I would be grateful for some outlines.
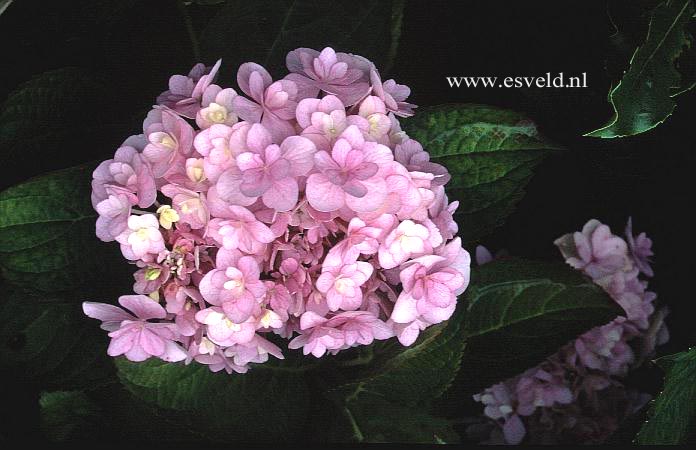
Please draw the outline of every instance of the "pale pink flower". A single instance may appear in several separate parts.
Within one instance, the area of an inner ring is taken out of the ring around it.
[[[165,249],[164,240],[159,229],[159,222],[156,216],[152,214],[146,214],[142,215],[132,215],[128,218],[127,227],[122,233],[115,238],[121,245],[121,250],[123,254],[127,259],[134,260],[142,259],[147,254],[157,254]]]
[[[199,229],[206,226],[210,218],[210,214],[207,205],[206,199],[203,193],[197,192],[178,186],[171,184],[161,186],[160,190],[163,194],[172,199],[172,206],[177,212],[180,218],[180,222],[188,224],[193,229]]]
[[[625,233],[630,252],[633,258],[634,263],[642,273],[649,277],[654,275],[653,271],[650,265],[651,263],[650,257],[653,256],[652,247],[652,241],[644,232],[636,236],[633,235],[632,218],[629,217],[628,222],[626,226]]]
[[[518,414],[525,416],[533,414],[536,409],[542,407],[551,407],[557,404],[567,404],[573,402],[573,395],[570,389],[565,385],[565,381],[562,377],[562,370],[560,367],[552,373],[542,368],[533,368],[521,377],[517,384],[516,389],[518,404],[516,410]]]
[[[314,142],[318,150],[330,151],[336,140],[350,124],[346,115],[345,106],[336,96],[328,95],[322,99],[310,98],[306,98],[299,102],[296,111],[296,116],[299,126],[303,128],[302,136],[306,137]]]
[[[515,406],[516,400],[514,392],[510,390],[506,384],[500,383],[487,389],[482,393],[473,396],[474,400],[485,404],[484,414],[491,419],[501,422],[505,440],[509,444],[516,445],[523,441],[526,434],[525,426],[519,416],[515,412]]]
[[[201,281],[199,287],[201,294],[207,302],[215,306],[221,306],[228,318],[234,323],[244,323],[258,307],[260,301],[265,295],[265,285],[259,280],[260,272],[258,264],[252,256],[241,256],[235,266],[210,270]]]
[[[223,89],[216,85],[211,85],[203,93],[201,104],[201,108],[196,115],[196,123],[200,129],[205,129],[215,124],[223,124],[231,126],[238,122],[238,117],[233,111],[233,101],[237,94],[235,90],[230,88]]]
[[[149,112],[143,124],[143,129],[148,142],[143,151],[143,157],[151,164],[154,177],[161,177],[166,175],[181,161],[185,161],[186,157],[190,155],[193,148],[193,128],[183,119],[168,109],[156,108]]]
[[[577,357],[584,366],[614,375],[626,375],[630,364],[634,361],[634,353],[626,341],[624,325],[620,322],[614,321],[606,325],[594,328],[576,339],[574,346]]]
[[[237,249],[249,254],[259,254],[265,246],[265,244],[271,243],[275,238],[270,228],[261,222],[246,208],[239,206],[229,206],[221,218],[212,219],[209,224],[209,232],[212,237],[226,248],[230,250]]]
[[[355,310],[362,304],[363,294],[361,287],[368,279],[372,275],[374,268],[369,262],[358,261],[357,262],[339,267],[326,268],[316,282],[316,286],[318,290],[326,295],[327,303],[331,311],[335,311],[339,309],[348,310]]]
[[[385,103],[387,110],[401,117],[408,117],[413,115],[416,105],[406,102],[405,101],[411,93],[409,86],[397,84],[392,78],[382,83],[381,78],[377,70],[373,68],[370,72],[370,81],[372,85],[372,92]]]
[[[154,177],[149,164],[133,146],[124,145],[117,150],[113,159],[102,162],[93,172],[92,191],[91,198],[92,204],[95,209],[100,202],[107,199],[111,195],[126,195],[132,205],[137,205],[144,208],[151,206],[156,198],[156,189]]]
[[[386,183],[379,170],[394,159],[390,149],[380,144],[365,141],[356,126],[349,126],[334,145],[331,154],[325,151],[319,151],[314,156],[317,172],[310,175],[307,181],[306,194],[309,204],[320,211],[334,211],[346,206],[357,212],[367,212],[379,209],[386,197]]]
[[[255,335],[251,341],[243,344],[238,344],[227,348],[224,352],[225,356],[232,358],[234,364],[241,365],[245,365],[249,363],[265,363],[271,355],[279,359],[284,359],[280,348],[258,335]]]
[[[224,350],[212,343],[203,336],[201,343],[197,344],[193,342],[192,346],[197,352],[201,346],[204,349],[210,345],[210,353],[198,352],[194,357],[195,361],[201,364],[207,365],[211,372],[218,372],[224,369],[228,374],[232,374],[233,372],[242,374],[248,372],[248,367],[245,365],[241,365],[235,364],[232,358],[228,357],[224,354]]]
[[[153,356],[172,362],[180,361],[186,358],[186,354],[182,348],[174,342],[177,336],[171,323],[161,323],[147,322],[151,319],[163,319],[167,316],[164,308],[155,301],[144,295],[128,295],[119,297],[119,303],[134,314],[131,314],[115,306],[106,304],[89,302],[83,302],[83,310],[87,316],[103,321],[102,327],[110,331],[109,335],[112,339],[107,351],[110,356],[117,356],[124,355],[131,361],[143,361]]]
[[[131,212],[131,203],[127,195],[123,194],[115,194],[108,197],[97,204],[95,208],[99,215],[96,222],[96,234],[98,238],[105,242],[112,241],[127,228],[127,222]]]
[[[367,140],[378,142],[387,145],[389,144],[389,133],[392,123],[386,114],[386,108],[383,102],[378,97],[372,96],[368,96],[360,102],[357,116],[350,116],[351,124],[355,124],[360,129]]]
[[[299,100],[297,87],[294,82],[287,80],[273,81],[266,69],[256,63],[245,63],[240,66],[237,75],[237,81],[240,88],[243,92],[253,99],[253,102],[241,96],[236,96],[232,101],[234,112],[245,121],[263,124],[271,133],[275,143],[279,143],[287,137],[296,133],[291,122],[295,117],[295,109]]]
[[[629,263],[627,254],[628,248],[624,240],[612,234],[608,226],[593,219],[584,226],[582,232],[567,234],[553,242],[558,247],[565,258],[567,263],[573,267],[582,270],[594,279],[609,275],[623,268]]]
[[[261,197],[264,204],[268,207],[281,212],[290,210],[298,202],[299,188],[296,177],[306,175],[312,168],[314,164],[313,158],[316,150],[311,140],[298,136],[291,136],[285,139],[280,145],[272,144],[271,135],[260,124],[254,124],[249,132],[248,145],[252,151],[242,153],[237,156],[237,164],[242,174],[242,180],[239,186],[240,192],[249,197]]]
[[[303,98],[308,97],[317,97],[319,91],[338,97],[347,107],[356,103],[368,93],[370,89],[366,72],[371,63],[363,58],[353,55],[342,53],[336,53],[331,47],[326,47],[320,52],[307,48],[299,48],[289,53],[286,58],[286,64],[290,74],[285,78],[296,83]]]
[[[215,124],[208,128],[199,132],[194,139],[194,146],[197,152],[204,157],[204,175],[212,183],[216,183],[220,175],[228,169],[236,166],[236,156],[244,150],[245,146],[239,145],[240,141],[245,143],[250,124],[244,122],[240,122],[231,127],[223,124]]]
[[[378,254],[380,265],[387,270],[398,266],[413,256],[417,256],[432,251],[432,247],[429,240],[431,236],[431,232],[424,225],[416,223],[410,220],[405,220],[398,225],[395,229],[391,231],[380,246]]]
[[[169,267],[159,264],[151,262],[145,263],[138,261],[138,265],[142,267],[142,268],[134,273],[135,282],[133,288],[134,292],[145,295],[151,294],[159,289],[169,278],[171,274]]]
[[[256,320],[253,316],[249,316],[244,322],[236,323],[229,319],[221,307],[210,307],[197,312],[194,318],[200,323],[206,325],[206,335],[215,344],[225,347],[237,344],[250,342],[255,335],[256,327]]]
[[[366,345],[376,339],[386,339],[394,335],[390,329],[380,320],[370,313],[365,311],[352,311],[340,313],[329,319],[308,310],[301,317],[301,334],[291,341],[287,346],[291,349],[303,348],[304,355],[312,354],[316,357],[322,357],[327,351],[334,353],[360,343]]]
[[[408,323],[420,316],[431,323],[439,323],[449,318],[452,314],[456,305],[456,293],[467,281],[464,275],[454,268],[442,266],[446,258],[435,255],[428,255],[412,260],[400,273],[403,289],[397,300],[390,318],[398,323]]]
[[[356,217],[349,222],[344,239],[329,249],[323,263],[323,267],[339,267],[345,265],[354,263],[360,254],[369,255],[377,253],[379,246],[378,239],[384,231],[382,229],[371,226],[367,226],[364,221]]]
[[[207,68],[203,64],[199,63],[194,66],[187,76],[181,75],[173,75],[169,80],[169,89],[158,96],[157,103],[165,106],[188,118],[194,118],[200,107],[200,100],[206,90],[214,81],[222,61],[218,60],[212,68]]]
[[[401,163],[411,172],[423,172],[433,174],[432,185],[443,185],[449,182],[451,177],[446,168],[439,164],[430,162],[430,156],[428,152],[424,151],[420,143],[412,139],[407,138],[400,144],[396,145],[394,150],[395,160]]]

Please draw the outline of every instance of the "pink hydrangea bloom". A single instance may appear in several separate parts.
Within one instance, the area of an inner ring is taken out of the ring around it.
[[[582,232],[577,232],[563,236],[554,242],[559,248],[567,263],[573,267],[584,271],[593,278],[599,278],[604,275],[608,275],[623,267],[628,263],[627,248],[626,242],[620,238],[611,234],[610,228],[596,220],[590,220],[583,228]]]
[[[430,242],[431,234],[427,227],[409,220],[405,220],[398,225],[395,229],[391,231],[379,249],[379,261],[381,266],[386,269],[395,268],[413,256],[418,256],[432,251],[432,246]]]
[[[141,216],[133,215],[128,218],[127,227],[124,231],[115,238],[121,245],[121,250],[124,256],[130,260],[140,260],[148,254],[157,254],[165,249],[164,240],[159,228],[159,221],[153,214],[146,214]]]
[[[259,278],[260,272],[258,264],[252,256],[241,256],[235,265],[225,268],[212,270],[205,275],[200,283],[200,291],[205,300],[212,305],[221,306],[226,315],[235,323],[241,323],[247,320],[258,306],[259,301],[265,294],[265,286]]]
[[[143,361],[153,356],[172,362],[184,360],[187,355],[182,348],[174,342],[176,335],[170,324],[148,322],[149,319],[165,319],[166,311],[156,302],[146,296],[140,295],[127,295],[119,297],[119,302],[125,309],[131,310],[132,314],[112,305],[100,303],[87,302],[83,303],[83,310],[87,316],[103,321],[102,328],[109,330],[109,335],[112,339],[107,351],[110,356],[117,356],[124,355],[131,361]]]
[[[104,242],[112,241],[127,228],[127,223],[131,213],[131,203],[127,195],[123,194],[115,194],[108,197],[97,204],[95,208],[99,216],[96,223],[96,235]]]
[[[388,110],[398,116],[403,117],[413,116],[416,105],[405,102],[405,101],[411,93],[409,86],[398,84],[392,78],[382,83],[381,78],[377,70],[373,68],[370,72],[370,79],[372,86],[372,92],[385,103]]]
[[[365,141],[356,126],[350,126],[341,134],[341,138],[337,140],[330,154],[325,151],[320,151],[315,154],[315,166],[318,172],[310,175],[307,181],[306,195],[310,205],[320,211],[334,211],[346,206],[357,212],[367,212],[372,211],[380,207],[386,198],[386,182],[380,175],[380,169],[393,160],[393,155],[389,148],[379,144]]]
[[[304,355],[311,354],[317,357],[323,356],[327,351],[335,353],[339,350],[350,347],[358,343],[365,345],[369,344],[375,339],[386,339],[392,336],[392,332],[385,324],[368,312],[358,311],[341,313],[328,320],[313,312],[309,311],[302,315],[301,322],[301,329],[310,331],[299,335],[288,344],[290,349],[303,348]]]
[[[249,122],[262,124],[268,129],[274,138],[274,142],[278,143],[295,132],[290,122],[295,116],[295,110],[297,106],[297,101],[301,99],[298,95],[298,89],[294,82],[287,80],[273,82],[269,73],[260,65],[253,63],[245,63],[238,69],[237,80],[241,90],[253,99],[253,102],[239,95],[232,100],[233,108],[239,117]]]
[[[630,219],[626,231],[628,243],[612,233],[609,227],[596,220],[590,220],[580,232],[565,235],[555,241],[567,263],[580,270],[597,284],[625,310],[625,317],[620,316],[608,324],[591,329],[545,360],[542,364],[485,391],[473,397],[486,405],[484,414],[495,422],[507,443],[520,443],[525,434],[511,433],[507,430],[509,418],[517,417],[530,443],[559,443],[559,437],[571,438],[584,443],[602,443],[617,429],[621,421],[644,406],[649,396],[628,389],[621,382],[631,368],[654,351],[655,346],[665,342],[668,336],[664,324],[664,311],[653,314],[656,295],[647,290],[647,283],[639,278],[641,264],[651,255],[651,241],[643,234],[636,238],[632,235]],[[501,418],[500,411],[488,406],[497,406],[499,400],[510,416]],[[642,349],[640,358],[636,358],[635,348]],[[501,395],[499,386],[504,386],[507,397]],[[490,251],[481,256],[485,260],[490,259]],[[490,395],[495,390],[497,395]]]
[[[209,229],[212,237],[225,248],[229,250],[239,249],[245,253],[254,254],[261,252],[265,245],[273,241],[275,237],[269,228],[255,217],[248,209],[238,206],[229,206],[225,212],[223,218],[212,219]]]
[[[425,151],[420,143],[412,139],[406,139],[396,146],[394,151],[395,159],[406,167],[410,172],[422,172],[431,174],[434,176],[431,182],[435,185],[443,185],[449,182],[451,177],[445,167],[439,164],[430,162],[430,155]]]
[[[317,280],[316,285],[318,290],[326,295],[327,304],[332,312],[341,309],[349,311],[357,309],[362,303],[362,291],[360,288],[373,273],[373,266],[369,263],[361,261],[339,267],[331,268],[321,274]]]
[[[143,151],[142,155],[151,164],[154,177],[164,177],[178,163],[191,153],[193,141],[193,129],[185,120],[168,110],[160,108],[154,108],[148,115],[143,124],[143,129],[148,142]]]
[[[242,153],[237,156],[237,164],[242,174],[242,181],[239,187],[241,192],[248,197],[261,197],[264,204],[268,207],[280,212],[287,211],[297,204],[299,192],[297,177],[305,175],[312,169],[315,146],[310,140],[299,136],[291,136],[282,141],[280,146],[272,144],[271,135],[261,125],[255,124],[249,132],[252,151]]]
[[[345,105],[350,106],[362,99],[370,90],[365,70],[369,62],[353,55],[342,53],[337,53],[331,48],[327,47],[320,52],[306,48],[298,48],[287,55],[286,62],[287,68],[291,73],[285,78],[296,83],[299,89],[303,93],[303,97],[316,97],[319,91],[338,97]]]
[[[403,290],[395,304],[391,319],[398,323],[408,323],[420,316],[431,323],[438,323],[449,318],[453,313],[456,302],[456,292],[467,283],[466,276],[454,268],[443,267],[448,259],[441,256],[431,255],[414,259],[401,270],[400,277],[402,282]]]
[[[201,104],[202,108],[196,113],[196,123],[200,129],[205,129],[215,124],[222,124],[231,126],[238,122],[238,117],[233,111],[234,106],[233,102],[237,94],[235,90],[230,88],[223,89],[216,85],[212,85],[204,91]]]
[[[132,146],[124,145],[117,150],[113,159],[102,162],[93,172],[92,191],[91,199],[95,210],[99,202],[107,199],[111,195],[123,194],[127,196],[131,204],[145,208],[151,206],[156,198],[156,192],[155,181],[150,166],[138,151]]]
[[[449,177],[443,167],[430,162],[428,151],[405,135],[395,114],[408,114],[407,88],[390,81],[370,87],[371,61],[327,48],[320,52],[302,48],[288,54],[287,62],[292,73],[276,82],[263,67],[249,62],[238,68],[236,88],[213,84],[221,62],[209,69],[197,64],[188,76],[175,75],[143,123],[143,134],[128,137],[114,157],[94,170],[92,202],[99,215],[96,226],[98,238],[118,241],[124,256],[133,263],[135,300],[148,311],[132,315],[116,307],[85,305],[86,314],[104,319],[103,327],[113,333],[112,352],[138,360],[151,356],[205,365],[213,372],[242,373],[272,357],[283,359],[282,349],[265,338],[272,334],[288,341],[288,346],[318,357],[395,336],[405,346],[412,345],[425,328],[449,318],[469,281],[469,254],[462,249],[453,215],[458,202],[449,203],[444,187]],[[606,278],[606,288],[622,292],[634,318],[648,310],[628,296],[638,289],[626,273],[624,278]]]
[[[652,249],[652,240],[647,237],[645,233],[641,233],[636,236],[633,235],[632,222],[632,218],[629,218],[626,228],[625,233],[628,245],[635,264],[642,273],[649,277],[654,275],[653,271],[650,265],[650,258],[653,254]]]
[[[209,69],[200,63],[196,64],[191,70],[187,76],[181,75],[173,75],[169,80],[169,89],[158,96],[157,103],[165,106],[188,118],[195,118],[200,106],[200,101],[204,92],[214,81],[222,61],[218,60],[214,66]]]

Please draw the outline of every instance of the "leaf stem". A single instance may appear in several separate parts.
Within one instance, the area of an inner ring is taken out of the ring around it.
[[[182,0],[176,0],[177,7],[182,17],[191,45],[194,58],[197,62],[201,62],[201,52],[199,42],[195,31],[193,25],[192,21],[187,9]]]

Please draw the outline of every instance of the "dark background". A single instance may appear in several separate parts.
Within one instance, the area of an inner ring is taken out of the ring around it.
[[[639,14],[641,7],[656,2],[634,1],[521,1],[407,1],[399,49],[390,76],[412,88],[411,101],[421,106],[465,102],[483,103],[516,110],[530,116],[542,133],[567,149],[539,165],[516,212],[484,242],[491,250],[506,248],[511,254],[537,259],[560,259],[552,240],[565,233],[579,229],[592,217],[609,224],[620,235],[628,217],[633,217],[635,231],[646,231],[654,242],[656,276],[650,286],[673,311],[667,321],[673,338],[661,353],[672,353],[696,342],[691,305],[693,301],[694,234],[692,185],[696,145],[696,92],[680,95],[674,115],[654,130],[632,138],[616,139],[585,138],[581,135],[602,126],[613,112],[605,98],[612,82],[616,81],[645,28]],[[73,65],[100,78],[110,89],[96,95],[95,101],[69,118],[55,119],[91,122],[96,115],[109,124],[95,136],[86,124],[85,139],[74,138],[67,147],[48,144],[39,158],[12,154],[0,155],[0,189],[46,171],[109,157],[126,136],[140,131],[142,118],[172,73],[186,73],[195,61],[177,3],[170,1],[126,1],[104,13],[101,1],[80,0],[55,2],[20,0],[11,5],[0,19],[1,72],[0,101],[22,83],[47,70]],[[548,72],[574,76],[587,72],[588,88],[556,89],[449,88],[445,76],[543,76]],[[37,415],[36,392],[17,392],[13,383],[11,397],[21,420],[13,419],[17,431],[34,429]],[[236,68],[223,65],[218,84],[233,85]],[[200,13],[193,25],[215,12],[215,6],[196,6]]]

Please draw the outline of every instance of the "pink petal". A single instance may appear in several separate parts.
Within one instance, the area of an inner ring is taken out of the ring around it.
[[[345,203],[345,195],[342,189],[329,181],[325,175],[321,174],[312,174],[307,180],[306,193],[307,199],[312,207],[323,212],[329,212],[337,210],[343,207]]]
[[[119,303],[132,312],[139,318],[143,320],[154,319],[164,319],[166,316],[166,311],[159,303],[147,296],[143,295],[127,295],[119,297]]]
[[[295,206],[298,200],[299,192],[297,181],[293,178],[287,178],[275,181],[269,189],[262,196],[263,202],[267,207],[272,208],[279,212],[289,211]]]
[[[290,136],[283,141],[280,147],[283,157],[291,163],[290,176],[301,176],[306,174],[314,167],[314,156],[316,148],[313,142],[306,138],[298,136]]]

